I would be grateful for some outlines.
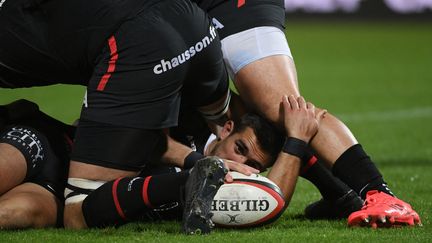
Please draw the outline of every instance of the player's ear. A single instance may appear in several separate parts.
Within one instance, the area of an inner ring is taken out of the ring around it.
[[[225,122],[224,126],[223,126],[219,136],[222,140],[223,139],[227,137],[233,132],[234,126],[234,122],[231,120],[227,120],[229,121]]]

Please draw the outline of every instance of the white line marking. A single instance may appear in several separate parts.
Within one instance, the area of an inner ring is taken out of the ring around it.
[[[362,113],[346,114],[340,114],[336,116],[344,122],[376,122],[387,121],[404,120],[422,118],[432,118],[432,107],[416,107],[411,109],[386,111],[375,111]]]

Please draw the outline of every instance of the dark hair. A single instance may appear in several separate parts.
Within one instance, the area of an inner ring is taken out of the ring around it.
[[[264,118],[256,114],[252,113],[247,113],[241,117],[240,120],[236,121],[235,122],[233,133],[237,133],[244,130],[248,127],[252,128],[258,141],[259,145],[266,153],[270,154],[271,162],[271,166],[274,163],[280,151],[284,141],[284,137],[282,133],[277,130],[275,126],[274,126]]]

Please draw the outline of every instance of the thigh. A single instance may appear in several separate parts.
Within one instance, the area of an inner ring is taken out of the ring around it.
[[[234,79],[234,75],[238,73],[245,66],[263,58],[278,55],[282,55],[293,58],[284,33],[276,27],[267,26],[265,27],[258,27],[250,29],[237,33],[231,35],[222,40],[222,49],[225,62],[231,77]]]
[[[297,83],[297,76],[294,62],[290,57],[282,55],[277,55],[264,58],[253,62],[241,69],[235,76],[235,85],[241,98],[248,108],[258,113],[263,115],[268,119],[277,124],[282,128],[283,120],[283,116],[280,116],[280,105],[283,95],[290,95],[299,96],[300,94]],[[261,97],[267,97],[264,99]]]
[[[6,143],[0,143],[0,182],[1,180],[0,187],[0,195],[6,192],[12,188],[22,183],[22,182],[26,176],[27,170],[27,164],[24,156],[18,149],[11,145]]]
[[[114,180],[121,177],[131,177],[135,176],[139,173],[135,171],[130,171],[119,169],[110,168],[102,164],[100,165],[96,165],[72,160],[70,163],[69,172],[69,178],[76,178],[97,181],[105,181],[105,182],[109,181]]]
[[[3,228],[23,228],[34,227],[39,228],[44,227],[55,226],[57,221],[58,211],[62,205],[55,196],[55,195],[39,185],[32,183],[25,183],[15,187],[0,197],[0,223]]]

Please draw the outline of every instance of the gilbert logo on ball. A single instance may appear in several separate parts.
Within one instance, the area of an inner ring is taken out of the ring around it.
[[[248,176],[235,172],[231,172],[234,180],[232,183],[227,183],[221,186],[214,198],[212,205],[212,211],[213,215],[212,219],[215,224],[226,227],[243,227],[256,226],[270,223],[276,220],[282,214],[285,204],[281,191],[277,185],[267,178],[256,174]]]

